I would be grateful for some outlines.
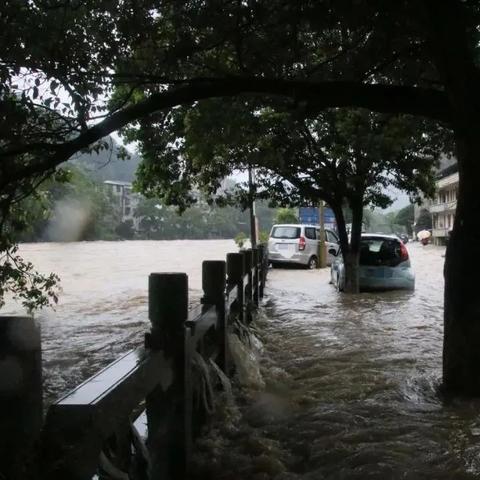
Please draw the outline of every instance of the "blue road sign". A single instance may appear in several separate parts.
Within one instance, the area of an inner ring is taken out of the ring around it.
[[[305,224],[319,224],[319,209],[316,207],[299,207],[299,219],[300,223]],[[324,207],[324,224],[335,225],[335,217],[333,211],[328,207]]]

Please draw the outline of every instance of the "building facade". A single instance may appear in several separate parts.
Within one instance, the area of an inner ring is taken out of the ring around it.
[[[121,214],[121,222],[132,221],[135,230],[138,230],[139,218],[134,215],[137,206],[139,201],[139,196],[132,191],[132,185],[130,182],[112,181],[104,181],[104,184],[112,196],[118,207]]]
[[[429,208],[432,215],[432,240],[435,245],[446,245],[450,232],[453,228],[454,221],[457,202],[459,178],[458,169],[455,165],[441,172],[436,182],[436,193],[434,201]]]

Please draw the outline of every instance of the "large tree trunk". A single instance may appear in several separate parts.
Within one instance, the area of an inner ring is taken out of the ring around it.
[[[447,250],[445,266],[445,293],[443,375],[444,386],[449,392],[471,395],[480,395],[480,300],[478,279],[480,274],[480,100],[478,85],[480,74],[474,63],[473,46],[469,44],[466,32],[466,14],[461,3],[456,0],[446,0],[442,1],[426,0],[427,13],[425,22],[429,32],[434,60],[443,79],[448,96],[452,113],[459,169],[459,189],[454,227]]]
[[[351,240],[349,242],[344,215],[341,206],[330,205],[334,213],[337,224],[341,250],[343,258],[345,271],[345,282],[344,291],[347,293],[359,293],[359,249],[363,216],[363,206],[352,208],[352,225]]]
[[[480,284],[480,189],[480,125],[478,124],[475,138],[457,133],[456,137],[460,184],[454,228],[447,249],[445,268],[445,292],[443,374],[444,386],[451,392],[473,395],[480,395]]]
[[[350,242],[350,250],[344,259],[345,269],[345,293],[359,293],[360,289],[359,280],[359,256],[361,235],[362,231],[363,209],[362,195],[359,200],[354,200],[350,205],[352,212],[352,228]]]
[[[344,257],[345,277],[345,282],[344,293],[359,293],[360,290],[359,285],[359,252],[354,252],[350,250]]]

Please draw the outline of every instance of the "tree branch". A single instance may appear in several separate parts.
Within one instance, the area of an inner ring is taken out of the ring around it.
[[[131,123],[158,111],[180,105],[190,104],[198,100],[216,97],[224,97],[250,93],[291,97],[296,100],[297,104],[308,115],[327,108],[336,107],[361,107],[380,112],[420,115],[436,120],[449,123],[451,116],[446,96],[442,91],[414,87],[383,85],[369,85],[352,82],[317,82],[239,77],[191,80],[189,84],[153,94],[148,98],[136,104],[128,106],[81,133],[74,139],[61,144],[48,145],[50,151],[36,161],[26,165],[15,164],[14,157],[0,166],[0,189],[25,177],[35,175],[47,169],[53,168],[67,160],[76,152],[85,148],[107,135]]]

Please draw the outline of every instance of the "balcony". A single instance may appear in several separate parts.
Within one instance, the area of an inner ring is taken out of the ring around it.
[[[444,237],[448,237],[449,229],[443,228],[432,229],[432,237],[442,238]]]
[[[452,185],[458,184],[459,180],[459,175],[457,171],[456,173],[455,173],[437,181],[436,184],[438,190],[440,190]]]
[[[455,211],[456,209],[457,202],[455,201],[451,201],[453,202],[439,203],[435,203],[431,205],[429,209],[431,213],[439,213]]]

